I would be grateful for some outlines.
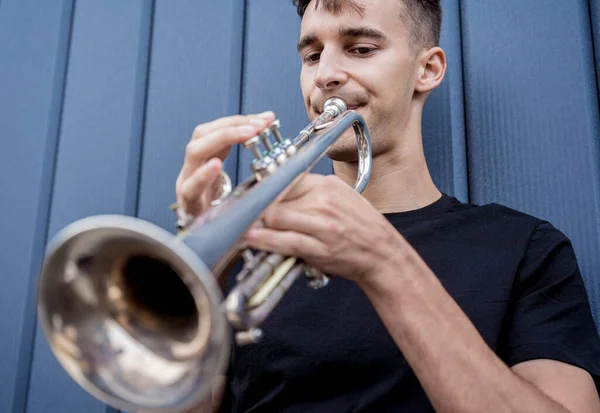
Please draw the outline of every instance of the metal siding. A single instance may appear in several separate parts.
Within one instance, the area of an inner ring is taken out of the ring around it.
[[[127,191],[136,186],[138,176],[137,167],[141,142],[140,129],[145,87],[147,43],[150,25],[151,2],[141,0],[124,2],[112,0],[100,2],[76,2],[62,119],[49,224],[49,237],[74,220],[91,215],[110,213],[134,215],[135,204]],[[77,412],[106,412],[105,406],[82,390],[60,367],[40,329],[38,329],[32,366],[27,413]]]
[[[281,121],[281,132],[284,137],[293,138],[309,122],[300,88],[300,76],[301,62],[296,49],[296,44],[300,30],[300,20],[291,2],[278,0],[267,0],[263,2],[249,1],[247,7],[244,63],[242,112],[245,114],[258,113],[271,109]],[[250,165],[253,158],[252,151],[242,150],[240,155],[239,179],[242,180],[251,175]],[[322,159],[312,172],[327,174],[332,172],[331,161]]]
[[[0,233],[3,241],[0,250],[0,270],[3,286],[0,290],[0,355],[0,412],[20,413],[25,409],[29,372],[35,327],[35,290],[38,270],[44,250],[64,82],[72,8],[72,1],[39,2],[16,0],[3,0],[0,10],[0,128]]]
[[[594,301],[599,295],[597,276],[600,265],[595,199],[596,161],[593,156],[599,127],[598,108],[589,25],[587,0],[571,1],[532,1],[508,0],[504,2],[483,2],[479,0],[462,0],[463,26],[465,96],[469,150],[469,176],[472,199],[475,203],[499,202],[550,221],[572,239],[592,298],[592,306],[596,315],[598,303]]]
[[[595,55],[596,77],[596,83],[598,90],[598,96],[600,96],[600,0],[590,0],[590,19],[592,26],[593,36],[593,40]]]
[[[590,116],[591,120],[590,153],[593,170],[591,178],[593,182],[595,191],[595,204],[597,236],[600,236],[600,0],[590,0],[588,12],[590,20],[586,20],[586,9],[582,13],[582,32],[584,39],[588,38],[593,47],[591,51],[587,41],[583,59],[584,64],[590,67],[595,66],[595,74],[586,72],[585,82],[593,89],[594,80],[596,85],[596,93],[590,92],[585,95],[591,110]],[[599,268],[595,266],[591,268],[586,268],[586,285],[591,300],[596,322],[600,330],[600,285]],[[588,252],[597,256],[597,250]]]
[[[193,0],[173,2],[169,0],[157,0],[156,4],[148,98],[148,110],[146,120],[138,215],[171,231],[175,232],[175,218],[168,206],[175,201],[175,183],[183,162],[186,146],[196,125],[239,112],[243,31],[243,0],[231,0],[215,2],[209,7],[204,3]],[[225,170],[235,179],[237,168],[237,148],[233,148],[225,163]]]
[[[62,1],[0,0],[0,204],[0,232],[3,242],[0,265],[4,286],[0,293],[0,331],[6,332],[0,342],[0,411],[13,413],[34,412],[111,412],[78,387],[61,369],[35,325],[36,279],[46,240],[67,224],[84,216],[109,212],[137,215],[174,232],[174,216],[167,206],[176,199],[174,185],[194,126],[226,115],[274,110],[281,120],[283,135],[292,137],[308,122],[299,86],[300,62],[295,46],[301,24],[290,1],[268,0],[263,1],[233,0],[214,2],[152,0],[89,2]],[[448,56],[448,72],[442,86],[429,97],[423,116],[424,148],[434,180],[443,191],[476,203],[499,202],[551,221],[573,240],[598,322],[600,314],[598,219],[600,212],[600,119],[598,106],[600,90],[600,0],[542,0],[497,2],[474,0],[442,0],[444,15],[441,44]],[[249,176],[251,155],[234,147],[224,166],[235,181]],[[323,159],[314,172],[331,173],[331,161]]]
[[[456,197],[462,201],[468,201],[467,163],[466,140],[464,114],[462,66],[461,24],[460,19],[459,0],[442,0],[443,14],[442,29],[440,43],[446,54],[448,68],[444,79],[441,85],[431,93],[424,107],[422,129],[424,150],[429,169],[433,179],[440,190]]]

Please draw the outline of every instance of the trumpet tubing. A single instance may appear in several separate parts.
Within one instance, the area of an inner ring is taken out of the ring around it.
[[[191,408],[209,395],[213,382],[226,369],[233,339],[239,346],[258,342],[262,336],[261,325],[295,281],[303,275],[314,289],[327,286],[328,277],[295,257],[286,257],[264,251],[255,253],[244,248],[241,241],[249,228],[257,221],[268,206],[284,195],[297,180],[311,169],[346,130],[354,129],[359,155],[359,170],[354,188],[361,193],[368,184],[371,168],[371,150],[368,129],[360,114],[348,110],[343,100],[333,97],[325,103],[323,113],[306,127],[293,139],[284,139],[280,134],[278,121],[243,145],[254,153],[251,177],[233,189],[227,174],[222,174],[219,194],[206,212],[182,226],[176,236],[154,224],[132,217],[120,215],[101,215],[81,219],[64,228],[48,245],[38,284],[38,315],[47,341],[62,366],[78,384],[96,398],[116,408],[129,411],[178,412]],[[241,257],[245,261],[233,289],[224,298],[217,281],[226,275],[231,263]]]

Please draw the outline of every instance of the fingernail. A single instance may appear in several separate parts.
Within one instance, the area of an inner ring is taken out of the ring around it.
[[[262,119],[267,119],[274,116],[274,113],[271,111],[266,111],[260,114],[259,113],[259,117],[264,118]]]
[[[237,127],[238,134],[239,133],[243,135],[250,135],[255,133],[255,128],[251,127],[253,126],[246,125],[245,125]]]
[[[220,159],[218,158],[211,158],[208,163],[210,166],[211,167],[215,167],[220,164]]]
[[[250,122],[251,124],[256,126],[259,127],[264,127],[265,125],[265,121],[261,119],[251,119]]]

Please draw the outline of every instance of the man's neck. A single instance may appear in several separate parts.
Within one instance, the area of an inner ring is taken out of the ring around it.
[[[423,152],[421,144],[408,150],[384,153],[373,158],[371,178],[363,196],[381,213],[401,212],[418,209],[431,204],[441,197],[441,193],[432,180]],[[350,185],[354,183],[356,177],[358,164],[354,163],[334,162],[333,165],[335,174]]]

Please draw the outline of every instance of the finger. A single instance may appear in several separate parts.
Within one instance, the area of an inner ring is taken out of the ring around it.
[[[287,202],[295,200],[304,196],[312,190],[318,186],[322,184],[325,177],[319,174],[309,174],[302,175],[295,179],[295,180],[285,194],[281,199],[282,202]]]
[[[194,171],[193,174],[182,182],[178,195],[178,201],[187,213],[196,216],[206,209],[212,198],[213,187],[222,167],[222,163],[220,159],[214,158]]]
[[[249,124],[253,121],[257,126],[264,125],[263,128],[275,119],[275,114],[271,111],[267,111],[260,114],[240,115],[236,115],[220,118],[210,122],[198,125],[195,129],[191,139],[198,139],[209,133],[213,132],[224,127],[239,126]]]
[[[284,207],[274,204],[264,213],[263,221],[265,226],[272,229],[282,231],[292,231],[309,235],[318,239],[324,241],[332,237],[336,237],[342,235],[343,231],[339,226],[336,221],[320,215],[311,214],[303,211],[296,210],[290,207]]]
[[[224,160],[232,146],[238,144],[242,143],[256,135],[261,129],[247,124],[242,126],[229,126],[218,129],[206,135],[201,139],[192,140],[188,143],[183,167],[182,168],[182,174],[184,178],[192,174],[194,170],[211,158],[216,157]]]
[[[181,174],[185,178],[208,159],[212,157],[218,157],[224,160],[227,156],[232,146],[243,142],[260,133],[274,120],[275,116],[273,112],[268,111],[261,114],[245,116],[239,115],[221,118],[209,123],[197,126],[191,139],[186,148],[186,154]]]
[[[325,245],[317,239],[305,234],[302,234],[291,231],[280,231],[267,228],[252,228],[247,232],[246,239],[247,244],[252,248],[259,250],[268,251],[286,256],[292,256],[301,258],[308,260],[313,257],[318,257],[322,255],[325,250]]]

